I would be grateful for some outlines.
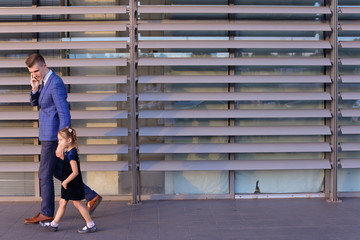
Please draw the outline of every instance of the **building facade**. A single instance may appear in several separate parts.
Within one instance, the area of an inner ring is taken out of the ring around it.
[[[40,147],[38,136],[38,111],[29,104],[30,79],[24,61],[30,53],[38,52],[46,58],[48,66],[62,77],[68,88],[73,127],[78,130],[83,174],[86,183],[108,199],[129,199],[134,203],[147,199],[296,197],[323,197],[336,202],[339,196],[357,196],[360,191],[359,125],[360,109],[360,2],[352,0],[265,0],[211,0],[205,1],[171,0],[14,0],[0,2],[0,82],[1,88],[0,125],[0,199],[34,200],[40,197],[37,175]]]

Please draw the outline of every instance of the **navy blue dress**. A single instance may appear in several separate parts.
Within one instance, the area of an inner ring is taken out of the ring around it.
[[[65,153],[64,157],[64,161],[62,173],[62,179],[66,179],[72,172],[71,166],[70,164],[70,160],[74,160],[77,162],[78,170],[78,175],[71,181],[67,184],[67,190],[62,187],[61,188],[61,198],[65,199],[66,200],[81,200],[85,198],[84,184],[83,184],[81,172],[80,168],[80,164],[78,155],[77,150],[76,148],[72,148],[70,151],[66,152]]]

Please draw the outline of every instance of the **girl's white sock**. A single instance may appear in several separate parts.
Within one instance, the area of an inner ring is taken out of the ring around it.
[[[91,228],[96,225],[95,224],[92,220],[92,222],[87,223],[87,227],[90,228]]]
[[[54,221],[53,221],[49,224],[53,227],[58,227],[58,223],[57,223]]]

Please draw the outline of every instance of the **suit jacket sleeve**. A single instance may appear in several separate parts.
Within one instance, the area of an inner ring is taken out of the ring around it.
[[[62,78],[58,78],[51,90],[52,92],[52,96],[59,118],[59,129],[65,128],[66,127],[70,127],[71,118],[70,114],[69,107],[67,100],[67,91],[66,87],[61,79]]]
[[[34,93],[31,91],[30,94],[30,104],[33,106],[38,106],[39,99],[40,93],[39,91],[38,91]]]

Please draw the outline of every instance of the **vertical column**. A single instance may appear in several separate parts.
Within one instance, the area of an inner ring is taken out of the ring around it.
[[[34,174],[35,198],[40,199],[40,185],[39,181],[38,172],[35,172]],[[39,37],[39,33],[33,33],[32,36],[32,41],[34,42],[38,42]],[[40,162],[40,155],[34,155],[34,162]],[[32,7],[37,7],[38,5],[38,0],[32,0]],[[32,22],[34,22],[38,21],[39,16],[37,15],[33,15],[32,18]],[[39,124],[38,120],[37,120],[33,122],[33,127],[35,128],[39,128]],[[39,138],[34,138],[34,145],[39,145]],[[33,111],[38,111],[37,107],[33,107]]]
[[[235,171],[231,170],[230,172],[229,170],[229,194],[231,199],[235,199]],[[235,75],[235,67],[233,66],[228,66],[228,75]],[[234,92],[235,90],[235,84],[233,83],[229,83],[228,86],[228,92]],[[230,101],[229,103],[228,101],[228,109],[230,110],[234,110],[235,108],[235,103],[234,101]],[[229,54],[229,58],[234,58],[235,54],[233,48],[229,48],[231,49],[228,49]],[[228,32],[229,40],[233,40],[235,35],[235,31],[230,31]],[[228,122],[228,126],[230,127],[234,127],[235,123],[235,119],[229,119]],[[229,153],[229,161],[234,161],[235,159],[235,153]],[[231,144],[235,142],[235,137],[233,136],[229,136],[229,143],[232,143]],[[234,14],[228,14],[228,17],[229,21],[235,19]],[[229,7],[234,5],[234,0],[229,0],[228,3]]]
[[[337,185],[338,163],[338,77],[338,16],[338,0],[331,0],[330,6],[332,13],[331,18],[331,22],[332,30],[330,38],[331,44],[332,45],[331,58],[332,66],[330,75],[332,80],[331,91],[332,100],[331,105],[331,110],[332,114],[331,125],[332,134],[331,141],[332,151],[331,158],[331,163],[332,167],[330,179],[330,191],[329,200],[332,202],[338,202],[337,191]]]
[[[130,168],[131,166],[132,184],[132,204],[136,204],[140,202],[140,175],[139,171],[138,140],[138,105],[137,82],[137,73],[136,75],[137,67],[137,0],[130,0],[130,13],[129,11],[130,21],[129,31],[130,37],[130,116],[131,128],[130,132],[131,138],[131,143],[130,147],[131,155],[131,161]]]

